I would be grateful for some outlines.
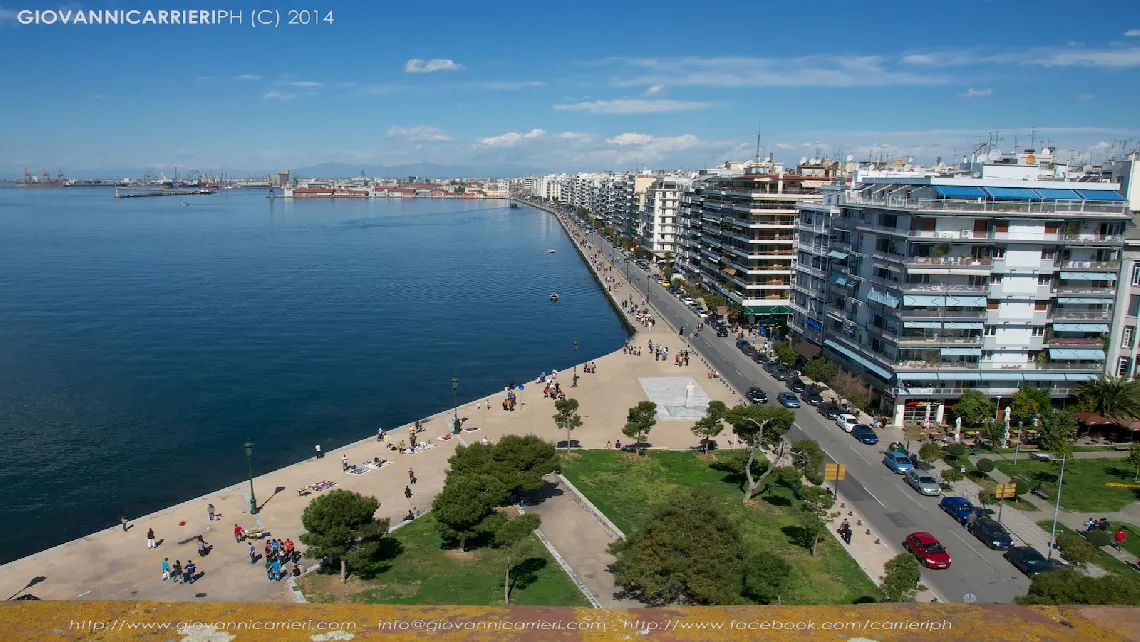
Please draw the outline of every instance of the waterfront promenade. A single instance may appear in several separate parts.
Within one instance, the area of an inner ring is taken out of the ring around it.
[[[436,445],[420,454],[397,454],[371,436],[359,442],[327,452],[323,459],[311,458],[254,479],[260,513],[251,517],[248,506],[248,480],[146,516],[126,516],[132,527],[126,532],[115,526],[0,567],[0,590],[14,596],[37,578],[44,578],[27,590],[43,599],[123,599],[233,601],[292,600],[285,582],[268,582],[262,563],[249,564],[248,543],[237,544],[231,535],[235,523],[247,529],[262,525],[278,538],[300,538],[302,510],[319,492],[300,497],[296,490],[323,480],[337,481],[337,487],[376,496],[382,502],[378,515],[398,523],[411,508],[426,510],[443,485],[447,459],[461,439],[471,444],[486,438],[493,442],[507,434],[533,434],[557,442],[565,441],[565,433],[555,429],[553,400],[543,398],[541,386],[532,383],[538,373],[530,373],[515,412],[502,411],[503,390],[482,397],[479,410],[474,402],[460,407],[457,414],[468,419],[464,426],[480,428],[445,441],[437,438],[449,433],[450,407],[426,420],[420,438]],[[607,442],[627,441],[621,431],[629,407],[649,398],[639,379],[673,379],[690,377],[709,398],[733,404],[741,400],[719,380],[707,380],[707,369],[695,355],[688,366],[677,367],[671,357],[683,348],[680,338],[662,322],[649,331],[641,328],[632,341],[643,349],[640,357],[618,351],[596,358],[597,374],[583,374],[579,364],[579,388],[572,388],[572,370],[560,372],[557,378],[567,396],[579,399],[583,424],[571,437],[584,448],[603,448]],[[691,432],[693,419],[659,420],[648,440],[655,448],[691,448],[698,442]],[[193,561],[204,575],[192,586],[160,580],[162,559]],[[360,476],[342,473],[341,456],[358,465],[377,456],[394,463]],[[656,362],[646,344],[651,340],[669,348],[670,359]],[[206,558],[198,557],[193,539],[200,534],[215,548]],[[403,497],[409,468],[414,468],[418,479],[410,499]],[[392,443],[407,439],[409,425],[392,429]],[[146,534],[150,528],[161,542],[157,549],[147,549]],[[618,287],[612,295],[619,300],[629,295],[628,286]],[[219,520],[208,521],[207,505],[214,504]],[[120,515],[107,515],[108,521],[117,521]],[[301,563],[307,567],[315,562],[306,558]],[[504,373],[503,385],[512,377]]]

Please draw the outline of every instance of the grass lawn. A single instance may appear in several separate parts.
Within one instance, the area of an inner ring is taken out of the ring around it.
[[[613,451],[591,450],[581,452],[578,458],[563,462],[562,473],[623,532],[630,534],[648,517],[652,504],[679,486],[702,486],[710,490],[741,528],[745,543],[750,550],[767,550],[783,556],[795,570],[793,587],[782,598],[783,604],[850,604],[863,597],[879,598],[879,591],[837,541],[828,535],[818,545],[815,559],[793,540],[797,527],[793,514],[795,500],[790,489],[775,487],[767,494],[755,496],[756,508],[745,507],[742,503],[742,491],[734,474],[715,469],[692,452],[649,451],[643,458]]]
[[[300,578],[299,585],[309,602],[329,602],[443,605],[503,606],[504,554],[485,546],[465,553],[444,549],[433,516],[429,513],[391,535],[403,547],[398,556],[388,562],[388,568],[369,580],[351,576],[345,585],[339,582],[339,567],[328,573],[317,571]],[[533,538],[534,556],[525,562],[526,571],[512,570],[511,604],[534,606],[577,606],[590,607],[589,603],[537,538]]]
[[[1140,489],[1107,487],[1107,482],[1132,483],[1136,475],[1122,460],[1113,458],[1073,459],[1066,463],[1061,499],[1061,506],[1063,510],[1085,513],[1114,512],[1135,501],[1140,501]],[[1042,482],[1055,493],[1057,474],[1052,463],[1030,460],[1019,460],[1016,465],[1009,461],[995,461],[996,467],[1012,478],[1018,475],[1027,477],[1031,484]]]
[[[1135,578],[1137,576],[1137,572],[1126,564],[1109,553],[1099,549],[1099,557],[1095,562],[1096,565],[1111,573],[1124,575]],[[1064,533],[1077,533],[1063,524],[1057,523],[1057,534],[1058,538]],[[1048,533],[1050,533],[1052,528],[1052,520],[1044,520],[1036,523]],[[1130,539],[1135,532],[1134,528],[1129,534]],[[1125,548],[1131,552],[1131,547],[1127,546],[1127,540]],[[1129,530],[1127,526],[1125,530]]]

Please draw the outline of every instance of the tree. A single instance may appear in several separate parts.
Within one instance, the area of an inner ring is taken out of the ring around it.
[[[1041,448],[1059,458],[1066,458],[1072,453],[1072,445],[1077,437],[1077,423],[1075,417],[1067,411],[1061,410],[1047,409],[1041,414],[1039,430]]]
[[[979,430],[980,436],[992,445],[1004,445],[1006,431],[1006,427],[1004,421],[995,419],[991,417],[986,419],[982,422]]]
[[[748,458],[743,471],[747,479],[747,486],[744,492],[743,504],[747,504],[765,478],[772,472],[773,466],[769,465],[765,471],[754,477],[752,467],[761,449],[768,448],[776,449],[776,462],[781,458],[786,443],[783,438],[790,428],[794,420],[794,414],[786,408],[751,405],[738,405],[729,410],[726,419],[733,429],[734,433],[748,449]]]
[[[1014,599],[1017,603],[1025,605],[1070,605],[1074,604],[1097,605],[1122,605],[1135,606],[1140,605],[1140,585],[1133,579],[1126,576],[1113,574],[1095,578],[1086,576],[1073,569],[1063,569],[1034,576],[1027,595]]]
[[[996,415],[997,409],[996,403],[984,395],[981,391],[974,389],[968,389],[960,396],[959,401],[951,407],[954,415],[961,418],[964,424],[968,426],[979,426],[987,419],[992,418]]]
[[[801,492],[801,513],[799,521],[799,526],[804,532],[812,557],[814,557],[817,544],[821,535],[826,531],[827,525],[825,518],[835,502],[835,497],[824,488],[819,486],[805,487]]]
[[[630,438],[635,440],[635,446],[645,443],[651,430],[656,423],[656,404],[649,401],[642,401],[636,406],[629,409],[626,423],[623,429],[623,434]],[[642,455],[642,448],[637,451]]]
[[[1037,415],[1045,409],[1050,407],[1051,399],[1049,392],[1040,388],[1029,386],[1023,386],[1013,397],[1011,403],[1011,415],[1024,421],[1028,420]]]
[[[433,501],[432,508],[440,534],[446,540],[458,542],[460,549],[466,551],[466,541],[486,531],[485,521],[493,512],[494,507],[502,503],[507,494],[503,484],[497,477],[487,474],[457,474],[453,472],[449,473],[442,490]]]
[[[1083,569],[1090,563],[1096,560],[1099,556],[1100,552],[1098,548],[1079,534],[1072,532],[1066,532],[1057,537],[1057,545],[1064,559],[1079,569]]]
[[[710,401],[704,417],[698,420],[691,429],[695,436],[700,437],[704,446],[705,455],[709,450],[710,442],[723,431],[724,425],[723,421],[728,411],[727,405],[721,401]]]
[[[941,473],[941,478],[945,483],[949,484],[963,480],[965,476],[961,471],[956,468],[946,468]]]
[[[708,490],[679,488],[651,509],[650,517],[627,538],[611,543],[609,550],[615,557],[614,582],[650,606],[681,605],[719,605],[740,603],[743,590],[745,548],[736,523],[723,510]]]
[[[522,559],[533,551],[534,543],[533,532],[539,528],[541,523],[539,516],[532,514],[525,514],[510,518],[503,518],[498,521],[493,532],[495,547],[504,551],[506,558],[506,564],[504,580],[504,600],[506,605],[510,605],[511,572],[514,561]]]
[[[553,417],[556,425],[560,430],[565,430],[567,435],[566,446],[567,453],[569,453],[571,445],[571,432],[575,429],[581,427],[583,422],[577,411],[579,407],[579,403],[576,399],[570,398],[560,399],[555,401],[555,407],[557,412]]]
[[[1110,376],[1101,374],[1093,381],[1082,382],[1075,387],[1074,391],[1079,397],[1083,396],[1092,401],[1093,405],[1092,411],[1106,417],[1119,420],[1140,418],[1140,381],[1119,377]]]
[[[814,381],[822,383],[827,383],[839,373],[839,368],[834,362],[822,357],[817,357],[808,361],[803,370],[805,375]]]
[[[918,452],[918,457],[920,461],[928,464],[938,459],[942,452],[938,444],[932,441],[928,441],[923,443]]]
[[[1129,453],[1125,461],[1130,466],[1134,469],[1135,477],[1133,478],[1140,482],[1140,442],[1135,441],[1130,445]]]
[[[799,359],[799,355],[792,346],[784,342],[775,342],[772,347],[780,363],[786,366],[790,366],[796,363]]]
[[[825,454],[817,442],[811,439],[803,439],[792,443],[791,450],[793,458],[793,466],[805,477],[813,483],[818,484],[822,481],[820,471],[825,459]]]
[[[790,585],[793,568],[777,554],[767,551],[759,551],[749,555],[745,562],[744,583],[745,590],[744,594],[754,600],[763,604],[768,604],[779,600],[781,594]]]
[[[908,553],[902,553],[889,560],[885,566],[885,575],[881,578],[882,582],[881,587],[887,602],[913,602],[917,593],[921,576],[920,566],[916,558]]]
[[[984,474],[988,474],[994,470],[995,466],[994,462],[990,459],[986,458],[979,458],[975,464],[975,468]]]
[[[830,387],[841,397],[847,400],[850,404],[856,408],[861,408],[866,405],[868,398],[867,387],[859,377],[849,373],[844,372],[836,375],[829,383]]]
[[[1113,537],[1108,532],[1097,529],[1098,530],[1093,530],[1087,534],[1086,538],[1089,543],[1098,548],[1110,545],[1113,541]]]
[[[509,494],[538,489],[544,484],[544,477],[559,469],[560,461],[555,445],[534,435],[505,435],[493,447],[493,455],[500,478]]]
[[[641,260],[642,259],[647,259],[651,255],[650,251],[641,246],[638,246],[633,249],[635,259]]]
[[[379,550],[381,541],[388,532],[389,520],[374,518],[380,504],[377,498],[341,489],[336,489],[314,499],[305,509],[302,515],[302,524],[306,532],[300,535],[300,541],[308,547],[305,555],[309,558],[340,562],[340,580],[346,583],[348,568],[359,569]]]

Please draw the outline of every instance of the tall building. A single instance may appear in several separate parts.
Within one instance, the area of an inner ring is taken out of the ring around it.
[[[1137,336],[1140,316],[1140,155],[1132,153],[1125,160],[1114,162],[1111,171],[1113,181],[1121,183],[1121,191],[1126,197],[1132,212],[1133,223],[1125,233],[1118,292],[1108,357],[1108,374],[1134,379],[1139,373],[1137,363],[1140,358],[1140,341]]]
[[[659,259],[676,254],[676,239],[678,218],[681,195],[690,187],[691,183],[688,179],[676,176],[658,177],[646,190],[644,202],[638,222],[638,238],[641,245],[651,252]]]

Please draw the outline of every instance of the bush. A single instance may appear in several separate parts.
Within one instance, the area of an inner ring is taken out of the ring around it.
[[[1029,482],[1023,479],[1016,479],[1014,481],[1016,488],[1016,495],[1019,497],[1028,494],[1032,488]]]
[[[941,450],[937,443],[930,441],[923,443],[918,452],[918,456],[921,461],[928,463],[934,461],[940,454]]]
[[[1063,558],[1078,568],[1082,568],[1096,559],[1099,555],[1099,549],[1086,539],[1073,532],[1066,532],[1057,538],[1057,543]]]
[[[956,442],[948,446],[946,450],[948,454],[956,458],[960,457],[964,455],[966,451],[966,447],[964,444]]]
[[[1108,532],[1097,529],[1090,532],[1086,537],[1088,542],[1098,547],[1106,546],[1112,544],[1113,538]]]
[[[1133,579],[1119,575],[1108,575],[1103,577],[1093,578],[1081,575],[1078,571],[1070,569],[1059,570],[1033,576],[1028,595],[1014,599],[1017,603],[1026,605],[1071,604],[1116,605],[1140,605],[1140,586]]]
[[[942,471],[941,476],[945,482],[950,483],[961,481],[966,476],[955,468],[950,468]]]
[[[988,474],[994,470],[995,466],[993,461],[987,458],[982,458],[977,461],[975,465],[977,469],[983,473]]]

